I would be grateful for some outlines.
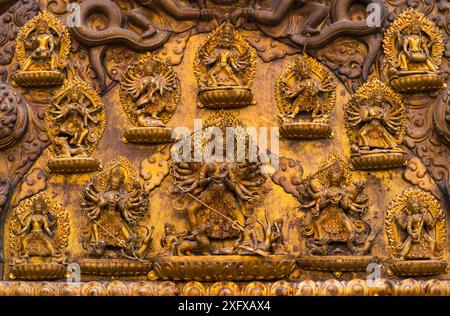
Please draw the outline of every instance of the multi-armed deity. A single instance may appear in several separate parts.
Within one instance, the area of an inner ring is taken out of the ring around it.
[[[237,160],[238,154],[234,152],[235,157],[228,162],[221,162],[207,159],[202,162],[174,162],[172,166],[172,174],[174,178],[174,192],[179,197],[174,203],[175,210],[185,213],[188,221],[188,230],[178,234],[172,224],[165,224],[165,233],[161,243],[163,250],[156,262],[156,272],[161,278],[172,277],[188,280],[204,276],[205,279],[218,277],[245,279],[256,277],[255,260],[260,263],[260,278],[274,278],[282,274],[290,274],[292,259],[287,254],[283,238],[283,220],[271,221],[268,215],[257,208],[257,204],[264,192],[265,176],[261,170],[262,164],[258,156],[255,162],[251,160],[247,149],[243,160]],[[221,111],[209,117],[204,124],[210,128],[219,128],[225,136],[226,128],[235,128],[233,147],[239,148],[238,141],[248,149],[249,136],[242,124],[231,114]],[[203,139],[194,145],[194,149],[204,153],[211,149],[208,145],[209,139]],[[204,272],[197,272],[197,265],[204,267]],[[228,266],[236,266],[237,271],[229,271]],[[278,272],[273,272],[275,263],[278,267]],[[270,262],[262,260],[270,256]],[[218,146],[227,146],[222,143]],[[259,217],[265,218],[262,222]]]
[[[344,107],[346,129],[351,143],[351,159],[356,168],[365,170],[376,169],[386,169],[398,167],[403,165],[405,161],[404,154],[400,147],[404,137],[406,120],[405,115],[405,108],[398,95],[376,78],[362,85],[356,92]]]
[[[241,36],[231,23],[225,22],[215,30],[200,47],[194,61],[194,69],[199,88],[198,96],[199,98],[199,106],[203,107],[216,108],[243,107],[252,104],[253,96],[251,88],[254,79],[256,63],[256,54],[254,50]]]
[[[60,23],[57,19],[46,11],[43,12],[27,22],[17,35],[16,44],[16,55],[20,68],[13,77],[14,82],[18,85],[28,87],[50,86],[62,84],[65,77],[63,71],[66,65],[68,55],[70,51],[70,36],[65,26]]]
[[[13,217],[10,222],[10,241],[11,253],[10,276],[13,279],[59,279],[64,277],[66,270],[65,266],[66,256],[65,252],[68,245],[70,230],[68,215],[60,204],[49,194],[42,193],[21,201],[14,211]]]
[[[120,83],[120,95],[123,108],[132,123],[135,126],[126,130],[124,137],[125,141],[141,143],[160,143],[169,142],[171,138],[172,129],[166,127],[166,124],[177,108],[180,98],[181,89],[176,73],[171,66],[157,59],[149,53],[140,57],[138,62],[129,67]]]
[[[330,270],[334,272],[353,270],[364,270],[372,258],[369,254],[374,240],[378,233],[372,234],[369,224],[361,219],[368,209],[368,197],[364,190],[366,184],[362,181],[352,180],[352,176],[348,165],[339,157],[332,154],[322,161],[318,171],[302,180],[297,189],[301,209],[304,213],[303,222],[303,234],[307,251],[311,256],[302,257],[301,262],[302,266],[320,270]]]
[[[394,273],[400,275],[430,275],[443,273],[447,266],[447,262],[444,257],[446,254],[446,222],[445,215],[438,202],[430,193],[415,188],[407,190],[395,198],[390,204],[386,214],[385,226],[392,258],[392,263],[389,268]]]
[[[107,259],[120,259],[127,261],[136,261],[135,269],[145,269],[146,265],[140,266],[137,262],[141,263],[150,249],[151,237],[153,229],[138,224],[146,216],[149,200],[148,195],[143,188],[142,184],[139,182],[132,163],[124,157],[120,156],[107,164],[102,172],[96,175],[84,186],[82,208],[88,220],[87,228],[82,232],[82,241],[83,247],[91,259],[82,259],[82,271],[88,274],[107,273],[101,269],[103,268],[111,272],[111,265],[114,265],[114,260]],[[134,273],[137,271],[128,271],[127,267],[131,269],[130,264],[123,264],[122,268],[117,272],[123,274]]]
[[[275,94],[277,104],[280,114],[281,127],[280,133],[283,137],[299,139],[331,137],[333,132],[328,124],[330,113],[334,106],[336,98],[336,85],[332,74],[326,68],[313,58],[305,55],[297,58],[290,64],[285,69],[280,75],[277,81]]]
[[[429,20],[421,13],[412,9],[409,9],[400,14],[397,18],[386,31],[383,42],[385,55],[389,64],[390,84],[396,90],[407,92],[411,92],[424,91],[443,88],[445,87],[443,73],[438,70],[441,63],[444,50],[444,40],[442,32]]]
[[[85,82],[79,79],[73,79],[75,80],[65,81],[64,85],[53,95],[52,101],[45,114],[45,127],[49,138],[52,144],[51,150],[57,157],[49,161],[48,166],[50,171],[65,173],[87,172],[99,169],[100,165],[99,160],[88,157],[92,152],[99,141],[104,131],[106,123],[106,118],[105,109],[100,96]]]

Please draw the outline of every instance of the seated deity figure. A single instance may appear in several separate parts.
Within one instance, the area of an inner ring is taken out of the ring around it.
[[[53,70],[57,69],[57,63],[58,57],[55,48],[57,41],[50,32],[45,20],[40,20],[36,28],[36,33],[32,35],[30,39],[25,42],[25,48],[32,51],[32,52],[25,62],[23,68],[24,71],[33,70]]]
[[[430,52],[431,46],[433,43],[427,40],[422,34],[420,21],[415,18],[405,30],[405,34],[402,36],[399,32],[398,37],[401,42],[401,49],[398,56],[401,71],[427,70],[431,72],[434,72],[438,70],[438,66],[434,64],[431,59]]]

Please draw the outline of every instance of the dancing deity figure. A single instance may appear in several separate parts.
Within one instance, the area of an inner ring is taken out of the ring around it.
[[[56,109],[51,112],[58,115],[53,118],[57,121],[62,120],[62,122],[57,133],[56,138],[60,140],[58,143],[62,143],[62,148],[66,148],[68,150],[62,150],[63,155],[70,157],[73,155],[77,155],[81,156],[86,155],[86,140],[90,134],[90,123],[98,124],[98,121],[91,115],[99,109],[94,108],[89,110],[84,101],[84,96],[75,85],[67,96],[67,102],[61,106],[55,105]]]

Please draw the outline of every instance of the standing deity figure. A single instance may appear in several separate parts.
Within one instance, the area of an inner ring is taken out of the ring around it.
[[[254,50],[250,45],[239,33],[230,22],[225,22],[213,31],[206,41],[199,46],[194,63],[194,71],[199,87],[199,107],[205,106],[212,108],[220,108],[229,107],[231,108],[249,106],[253,101],[253,96],[251,89],[255,73],[256,63],[256,54]]]
[[[22,228],[15,233],[21,237],[22,258],[27,258],[36,256],[39,257],[51,257],[56,254],[54,242],[52,239],[53,235],[52,229],[56,223],[50,219],[46,210],[47,206],[42,196],[38,196],[32,203],[32,207],[31,211],[21,224]]]
[[[84,193],[84,200],[82,204],[83,209],[90,222],[90,226],[83,236],[84,247],[93,255],[101,256],[105,254],[110,257],[114,258],[118,258],[120,253],[116,252],[119,250],[129,255],[140,257],[144,255],[147,248],[140,239],[135,227],[138,221],[144,217],[144,213],[148,204],[148,196],[140,184],[134,179],[130,179],[131,175],[127,161],[124,160],[125,166],[119,161],[113,165],[102,174],[96,176],[85,186]]]
[[[436,198],[431,194],[418,188],[411,188],[397,195],[389,205],[385,217],[385,229],[391,254],[391,260],[388,270],[393,273],[400,276],[421,275],[434,275],[445,273],[448,264],[445,258],[447,241],[447,227],[445,214]]]
[[[390,120],[397,118],[396,116],[391,116],[396,113],[389,112],[391,106],[385,99],[386,95],[384,89],[379,88],[374,91],[371,99],[366,99],[366,104],[362,106],[360,114],[361,122],[355,122],[350,126],[355,128],[359,127],[357,144],[361,150],[367,150],[379,148],[382,149],[394,149],[398,147],[394,137],[388,130],[398,131],[399,128],[392,124],[390,124]]]
[[[404,92],[415,92],[426,91],[445,88],[445,79],[443,73],[439,71],[439,67],[442,61],[442,57],[445,49],[444,38],[441,31],[433,22],[429,20],[421,13],[412,9],[408,9],[401,13],[385,32],[383,43],[384,53],[389,66],[389,73],[390,85],[396,90]]]
[[[44,87],[58,85],[63,83],[65,76],[63,71],[67,63],[67,58],[70,51],[70,36],[65,26],[59,22],[57,18],[45,11],[30,20],[22,27],[17,35],[16,42],[15,52],[20,68],[14,75],[12,79],[17,86],[32,87]]]
[[[207,75],[207,82],[209,86],[216,86],[220,85],[231,86],[238,86],[243,85],[242,79],[238,78],[238,74],[248,66],[248,61],[249,55],[239,55],[235,49],[234,34],[233,26],[226,24],[221,35],[218,39],[218,43],[215,50],[211,54],[205,58],[205,64],[208,68]]]
[[[180,235],[176,233],[174,225],[169,223],[165,223],[164,228],[164,234],[160,241],[160,244],[162,248],[162,250],[159,254],[159,256],[167,256],[176,255],[177,253],[177,247],[179,244],[181,240],[181,236]]]
[[[271,251],[275,254],[284,254],[288,253],[287,248],[284,241],[283,230],[284,221],[282,218],[278,218],[280,219],[275,220],[271,226],[270,239],[270,245]]]
[[[406,234],[406,236],[400,249],[400,259],[425,259],[434,258],[434,251],[436,242],[432,236],[432,232],[435,226],[436,222],[426,208],[421,205],[421,202],[417,196],[409,196],[404,212],[399,216],[398,221],[399,226],[403,229]]]
[[[344,107],[345,122],[347,131],[351,142],[351,156],[353,164],[359,169],[371,170],[395,168],[403,165],[405,161],[404,154],[400,148],[405,132],[405,108],[398,95],[391,90],[380,81],[375,79],[362,85],[356,92],[356,93]]]
[[[67,212],[57,200],[53,194],[43,192],[21,200],[13,209],[13,215],[10,219],[9,224],[9,274],[9,279],[40,280],[55,280],[62,279],[67,271],[65,266],[70,233],[70,224]]]
[[[328,124],[331,111],[335,103],[336,97],[336,85],[332,75],[326,68],[313,58],[305,55],[297,58],[285,68],[278,78],[276,83],[275,94],[281,126],[280,133],[283,137],[297,139],[307,139],[328,137],[332,137],[332,129]]]
[[[364,191],[365,183],[356,181],[350,186],[350,174],[347,166],[338,158],[331,156],[322,163],[318,172],[306,178],[300,186],[300,200],[302,208],[308,211],[303,233],[308,239],[306,245],[312,250],[314,245],[321,244],[327,249],[322,253],[327,255],[340,253],[351,254],[358,254],[369,250],[365,243],[369,242],[368,236],[370,232],[369,226],[359,218],[367,211],[368,203],[368,198]]]

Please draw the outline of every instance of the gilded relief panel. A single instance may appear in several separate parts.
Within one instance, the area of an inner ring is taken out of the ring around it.
[[[448,28],[441,23],[447,10],[434,1],[415,7],[374,0],[379,9],[374,17],[357,1],[316,1],[312,2],[280,1],[154,1],[150,5],[137,1],[76,1],[79,17],[68,11],[64,0],[33,5],[20,1],[12,5],[20,12],[5,11],[2,16],[18,15],[14,23],[3,22],[9,32],[26,38],[26,48],[16,44],[16,54],[8,59],[6,46],[14,39],[2,41],[0,135],[0,208],[2,281],[7,282],[50,280],[58,286],[77,272],[87,288],[94,281],[109,281],[100,291],[111,291],[120,281],[130,294],[133,282],[145,281],[151,294],[262,294],[329,295],[332,287],[347,295],[359,294],[352,288],[361,285],[366,296],[393,288],[400,293],[407,282],[444,282],[435,289],[442,292],[448,278],[449,155],[448,56]],[[377,287],[367,283],[374,268],[380,270]],[[104,14],[89,16],[94,7]],[[47,28],[39,19],[49,19]]]

